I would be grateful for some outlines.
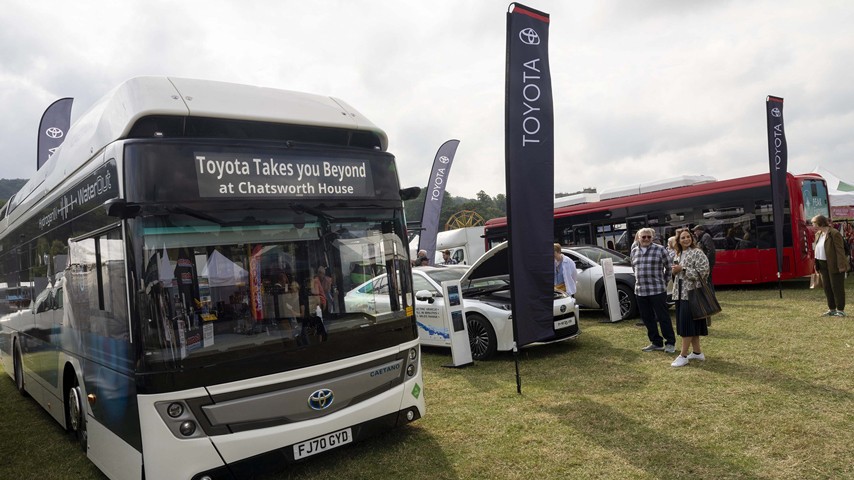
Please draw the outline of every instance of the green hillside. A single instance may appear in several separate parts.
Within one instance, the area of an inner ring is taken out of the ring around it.
[[[0,179],[0,205],[4,204],[13,194],[20,190],[20,189],[27,181],[27,179]]]

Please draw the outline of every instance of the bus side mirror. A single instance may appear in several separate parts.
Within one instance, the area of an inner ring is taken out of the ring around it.
[[[417,187],[411,187],[400,190],[401,201],[405,201],[414,199],[419,196],[421,192],[421,188],[416,186]]]
[[[104,205],[108,216],[115,217],[123,219],[134,218],[139,215],[141,208],[138,204],[129,203],[123,199],[112,199],[105,202]]]

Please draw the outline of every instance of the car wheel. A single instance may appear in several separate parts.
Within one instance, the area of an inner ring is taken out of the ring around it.
[[[75,376],[73,383],[67,388],[65,396],[66,427],[68,432],[78,441],[83,451],[87,452],[87,443],[88,439],[86,425],[85,412],[83,405],[82,393]]]
[[[617,292],[619,301],[621,318],[623,320],[636,316],[638,312],[637,303],[635,295],[631,288],[627,285],[623,284],[617,284]],[[608,313],[607,297],[603,288],[603,290],[599,302],[604,312]]]
[[[20,350],[16,341],[13,351],[13,362],[14,376],[16,388],[20,394],[26,396],[26,392],[24,382],[24,378],[22,360]]]
[[[477,314],[466,314],[466,319],[471,350],[473,360],[484,360],[490,358],[495,352],[497,348],[497,342],[496,335],[493,328],[488,320],[482,316]]]

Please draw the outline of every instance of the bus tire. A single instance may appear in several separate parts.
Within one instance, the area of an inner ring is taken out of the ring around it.
[[[83,403],[82,393],[75,375],[70,385],[66,388],[65,397],[66,429],[79,443],[83,451],[86,452],[88,439],[86,425],[86,415]]]
[[[481,315],[472,313],[467,313],[466,318],[467,326],[472,356],[473,360],[485,360],[493,356],[497,349],[497,338],[494,330],[489,321]]]
[[[27,396],[25,388],[24,379],[22,359],[19,347],[17,341],[15,341],[13,351],[13,363],[15,384],[18,391],[22,396]]]
[[[625,284],[619,283],[617,285],[617,292],[620,305],[621,320],[632,318],[638,315],[638,309],[636,297],[631,287]],[[604,312],[608,314],[607,296],[603,288],[599,301],[600,306],[601,305]]]

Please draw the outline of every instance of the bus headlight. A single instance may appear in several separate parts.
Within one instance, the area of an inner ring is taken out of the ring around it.
[[[418,370],[418,363],[419,365],[418,354],[419,350],[418,347],[414,347],[409,350],[407,354],[405,371],[407,376],[411,377],[415,376]]]
[[[170,431],[175,437],[181,439],[202,437],[205,436],[204,430],[192,410],[186,402],[181,400],[171,400],[173,401],[155,402],[155,408],[159,415]]]
[[[195,422],[191,421],[185,421],[180,424],[179,430],[181,434],[187,437],[192,436],[196,430],[196,426]]]
[[[167,408],[167,414],[173,418],[177,418],[181,416],[184,412],[184,408],[182,404],[177,402],[175,402],[170,404]]]

